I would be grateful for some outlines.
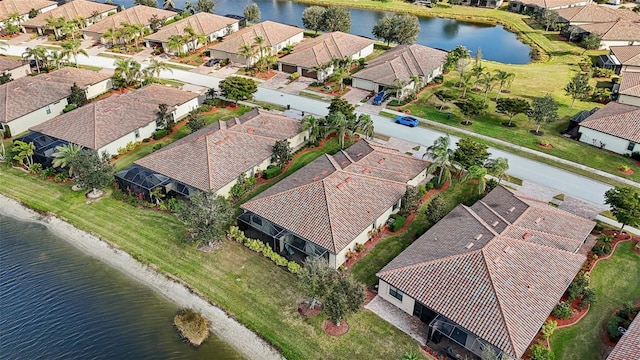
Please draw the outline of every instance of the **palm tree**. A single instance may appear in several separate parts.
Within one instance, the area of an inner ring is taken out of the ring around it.
[[[475,82],[473,84],[474,89],[480,80],[481,75],[485,72],[486,68],[481,65],[477,65],[472,68],[470,74],[471,72],[472,76],[476,78]]]
[[[33,156],[35,152],[35,146],[32,141],[28,143],[21,141],[17,140],[12,144],[14,145],[12,150],[14,155],[13,159],[17,161],[23,166],[26,159],[27,164],[27,168],[30,168],[33,163]]]
[[[213,88],[209,88],[206,92],[206,97],[209,99],[213,99],[217,97],[218,96],[218,92],[215,88],[211,87]]]
[[[349,121],[343,113],[339,112],[335,112],[335,113],[328,115],[326,119],[329,126],[332,131],[335,132],[338,137],[339,143],[342,149],[344,149],[344,143],[346,136],[350,136],[353,134],[351,129],[352,127]]]
[[[45,29],[53,30],[55,39],[57,40],[64,35],[64,29],[68,27],[68,22],[65,17],[61,17],[55,18],[53,16],[49,16],[49,17],[45,19],[48,25],[45,25]]]
[[[165,9],[174,8],[176,7],[174,1],[172,0],[164,0],[163,7]]]
[[[467,90],[469,86],[470,85],[471,85],[473,78],[471,73],[466,73],[461,79],[460,83],[463,87],[464,86],[463,92],[460,97],[462,98],[466,98],[467,94]]]
[[[151,80],[153,82],[154,78],[159,79],[162,71],[168,71],[172,73],[172,69],[164,62],[159,61],[155,59],[152,59],[150,63],[147,67],[146,70],[152,75]]]
[[[54,50],[49,53],[48,58],[49,62],[51,62],[56,69],[57,70],[59,70],[64,61],[68,58],[67,54],[66,54],[62,51],[56,51]]]
[[[486,73],[479,74],[477,82],[482,85],[484,86],[484,94],[483,103],[486,103],[486,101],[488,94],[491,90],[492,89],[494,84],[495,78],[490,72],[484,72]]]
[[[185,43],[183,37],[176,35],[171,35],[168,39],[167,45],[167,49],[171,52],[172,51],[178,55],[180,57],[183,53]]]
[[[452,170],[459,170],[463,167],[460,164],[453,160],[454,156],[454,151],[450,147],[451,138],[447,135],[436,139],[433,144],[427,148],[423,158],[427,155],[431,157],[431,163],[427,169],[427,174],[431,174],[439,169],[438,180],[441,185],[450,180]]]
[[[144,25],[137,23],[133,23],[135,24],[129,24],[127,27],[131,35],[134,42],[136,48],[139,48],[139,45],[140,39],[143,35],[144,37],[144,29],[145,29]]]
[[[258,52],[259,60],[257,61],[261,61],[264,56],[264,47],[265,41],[264,37],[258,36],[254,38],[254,45],[258,48]]]
[[[192,52],[197,49],[199,44],[205,44],[207,37],[201,34],[195,32],[192,27],[188,26],[184,28],[185,34],[183,37],[185,42],[187,45],[189,51]]]
[[[38,73],[40,73],[40,62],[46,60],[46,52],[44,48],[35,47],[33,48],[27,47],[22,55],[23,59],[28,60],[32,58],[35,60],[36,68]]]
[[[357,125],[357,130],[362,133],[362,134],[368,138],[372,138],[374,133],[374,127],[373,122],[370,116],[366,114],[360,114],[358,118]]]
[[[116,66],[114,74],[121,77],[125,86],[132,86],[139,82],[141,78],[142,74],[141,68],[141,64],[134,60],[130,58],[120,58],[115,61],[114,65]]]
[[[396,92],[396,96],[399,100],[403,98],[404,96],[404,87],[406,86],[406,82],[399,78],[396,78],[393,83],[393,88]]]
[[[509,168],[508,159],[503,157],[499,157],[497,158],[489,160],[486,165],[487,168],[490,169],[492,174],[498,177],[499,184],[505,173]]]
[[[499,81],[499,87],[498,92],[496,96],[496,101],[497,101],[499,97],[504,86],[504,85],[508,84],[512,81],[515,76],[515,74],[514,73],[510,73],[506,71],[501,70],[497,70],[497,71],[494,77],[496,81]]]
[[[313,144],[317,142],[320,135],[319,120],[312,115],[304,117],[301,121],[302,129],[309,131],[309,142]]]
[[[480,165],[471,165],[463,177],[462,181],[474,180],[477,181],[477,186],[476,190],[479,195],[484,193],[486,189],[486,181],[487,169]]]
[[[73,177],[74,171],[72,164],[72,160],[76,155],[82,151],[82,146],[71,143],[62,146],[58,146],[54,149],[57,151],[53,154],[53,158],[52,165],[55,169],[57,167],[64,168],[68,167],[68,172],[70,177]]]
[[[250,67],[253,60],[253,56],[254,58],[256,54],[256,52],[254,49],[251,45],[244,43],[240,48],[238,52],[238,56],[239,55],[246,58],[246,67],[248,68]]]
[[[66,55],[64,56],[73,55],[75,65],[78,66],[77,58],[78,54],[81,54],[88,57],[88,55],[87,51],[81,48],[81,42],[78,40],[69,40],[71,41],[67,41],[62,44],[63,49],[62,53]]]
[[[113,47],[117,42],[120,35],[118,30],[117,30],[112,27],[108,27],[105,31],[102,36],[104,38],[109,40],[110,42],[110,46]]]

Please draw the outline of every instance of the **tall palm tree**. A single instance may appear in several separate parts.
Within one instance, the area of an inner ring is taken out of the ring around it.
[[[346,116],[340,112],[335,112],[335,113],[328,115],[326,119],[332,131],[335,132],[338,137],[339,143],[342,149],[344,149],[345,137],[353,135],[352,126]]]
[[[125,86],[132,86],[139,82],[140,82],[142,75],[141,64],[134,60],[130,58],[121,58],[116,60],[114,64],[116,67],[114,73],[122,78]]]
[[[362,134],[368,138],[372,138],[374,133],[374,127],[373,122],[370,116],[366,114],[360,114],[357,121],[357,130],[362,133]]]
[[[30,48],[32,47],[27,47],[22,55],[23,59],[28,60],[32,58],[35,60],[36,68],[38,73],[40,73],[40,63],[45,61],[47,56],[46,54],[46,50],[43,48],[36,47]]]
[[[191,52],[195,51],[198,47],[198,45],[203,44],[204,46],[207,37],[201,34],[195,32],[193,28],[189,26],[184,28],[185,33],[183,36],[184,40],[187,45],[188,50]]]
[[[441,185],[450,180],[452,170],[459,170],[463,167],[454,160],[454,152],[450,147],[451,141],[449,135],[437,138],[433,144],[427,148],[423,158],[428,155],[431,159],[431,163],[427,169],[427,174],[431,174],[439,170],[438,180]]]
[[[134,23],[127,26],[129,30],[133,40],[136,48],[139,48],[140,39],[144,36],[144,29],[145,29],[144,25],[138,23]]]
[[[486,181],[487,169],[480,165],[471,165],[463,177],[461,181],[466,181],[473,180],[477,181],[477,186],[476,188],[477,194],[483,194],[486,189]]]
[[[264,47],[265,41],[264,37],[260,36],[258,36],[254,38],[254,45],[258,48],[258,52],[259,60],[260,61],[263,59],[264,55]]]
[[[462,98],[466,98],[469,85],[473,84],[472,83],[473,78],[471,73],[466,73],[461,79],[460,84],[465,87],[464,88],[462,93],[460,97]]]
[[[483,103],[486,103],[486,101],[488,94],[494,86],[495,78],[490,72],[487,72],[479,74],[477,82],[484,87],[484,94]]]
[[[47,24],[44,29],[53,30],[54,36],[56,40],[64,36],[64,29],[68,26],[68,22],[66,18],[62,17],[55,18],[52,15],[45,19]]]
[[[53,154],[53,158],[52,164],[54,168],[61,167],[59,168],[64,168],[68,167],[68,172],[70,177],[73,177],[74,173],[74,169],[72,165],[72,160],[76,155],[82,151],[82,146],[71,143],[62,146],[58,146],[54,149],[57,151]]]
[[[179,56],[181,56],[183,53],[185,43],[183,37],[176,35],[171,35],[168,39],[167,45],[167,49],[171,52],[173,52]]]
[[[238,52],[238,55],[245,57],[246,61],[246,66],[247,68],[251,67],[251,65],[256,54],[256,52],[252,46],[248,44],[243,44],[240,48]]]
[[[396,97],[401,100],[404,96],[404,89],[407,84],[406,83],[406,82],[399,78],[396,78],[393,83],[393,88],[396,93]]]
[[[495,75],[494,76],[495,80],[499,82],[499,87],[498,92],[496,96],[496,101],[497,101],[500,95],[502,90],[505,85],[510,83],[515,77],[515,73],[510,73],[506,71],[501,70],[497,70]]]
[[[49,62],[58,70],[60,69],[63,63],[68,57],[63,51],[56,51],[54,50],[49,53],[48,58]]]
[[[472,76],[476,78],[475,82],[473,84],[474,89],[480,80],[481,75],[485,72],[486,68],[479,64],[471,68],[473,69],[471,69],[470,73],[472,74]]]
[[[308,115],[301,120],[302,130],[309,130],[309,142],[313,144],[317,142],[320,135],[319,120],[312,115]]]
[[[118,40],[120,35],[118,30],[113,28],[114,27],[110,27],[105,30],[105,31],[102,36],[104,38],[109,40],[110,42],[110,46],[112,47],[116,44]]]
[[[63,49],[62,53],[66,55],[64,56],[73,55],[74,61],[76,68],[78,65],[77,58],[78,54],[81,54],[88,57],[88,54],[86,50],[81,48],[81,42],[78,40],[70,40],[63,43],[62,44]]]
[[[172,73],[172,69],[164,62],[159,61],[155,59],[152,59],[146,69],[152,76],[151,81],[155,79],[159,79],[160,75],[162,71],[168,71]]]

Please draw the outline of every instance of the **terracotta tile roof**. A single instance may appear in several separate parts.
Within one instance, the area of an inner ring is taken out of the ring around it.
[[[4,56],[0,56],[0,72],[3,72],[12,70],[20,67],[25,65],[26,64],[24,61]]]
[[[541,326],[584,262],[585,256],[576,254],[572,244],[583,241],[594,224],[553,208],[548,209],[567,230],[578,224],[582,238],[563,239],[556,235],[548,234],[549,239],[539,244],[532,240],[543,233],[536,230],[534,237],[516,237],[523,229],[502,217],[502,211],[484,201],[469,208],[461,204],[436,224],[379,272],[377,276],[433,310],[445,316],[471,332],[513,356],[521,357]],[[487,196],[491,202],[512,197],[510,204],[520,204],[520,197],[499,186]],[[515,221],[529,226],[528,220],[532,205],[525,203],[529,208],[513,210],[522,212]]]
[[[108,28],[112,28],[116,29],[120,28],[122,23],[149,25],[149,21],[153,15],[157,15],[158,18],[170,18],[176,15],[176,12],[141,5],[137,5],[129,8],[116,14],[110,16],[94,24],[83,29],[86,32],[92,32],[100,34],[104,33]]]
[[[373,222],[396,203],[406,192],[406,179],[415,177],[420,172],[414,173],[416,168],[411,157],[398,152],[391,158],[391,150],[364,141],[352,145],[362,149],[369,148],[369,156],[379,158],[380,154],[389,157],[382,163],[376,163],[367,167],[389,171],[385,164],[391,162],[401,162],[409,165],[404,175],[399,175],[398,180],[388,180],[388,178],[376,176],[376,172],[359,172],[350,164],[339,164],[349,158],[346,150],[333,156],[328,155],[320,157],[251,200],[242,205],[243,209],[254,213],[334,253],[340,252],[358,235],[371,226]],[[423,171],[426,167],[427,162],[416,159],[420,163]]]
[[[610,50],[612,54],[616,56],[616,57],[623,65],[632,66],[636,66],[640,67],[640,46],[610,46]]]
[[[596,34],[601,36],[602,40],[616,41],[636,41],[640,40],[640,23],[632,22],[624,20],[619,20],[621,21],[602,23],[597,23],[578,25],[581,29],[587,32]]]
[[[90,103],[75,110],[58,116],[30,129],[38,132],[92,149],[98,149],[132,132],[157,120],[158,105],[165,102],[171,107],[182,104],[198,96],[197,94],[161,85],[153,84],[139,90],[119,95],[113,95],[102,100]]]
[[[541,8],[552,9],[569,6],[586,2],[585,0],[517,0],[521,3],[527,5],[532,5],[537,6]]]
[[[627,331],[620,340],[609,355],[606,360],[640,360],[640,316],[636,316],[636,317],[627,330]]]
[[[570,22],[590,23],[614,22],[622,19],[633,21],[640,21],[640,15],[637,14],[629,10],[623,9],[615,9],[597,5],[596,3],[591,5],[565,8],[556,10],[556,11],[560,17]]]
[[[137,161],[138,165],[204,191],[218,190],[238,177],[242,172],[246,172],[271,157],[274,143],[278,140],[290,138],[301,132],[300,123],[296,120],[281,115],[259,110],[254,110],[237,119],[233,119],[223,123],[215,123]]]
[[[633,96],[636,97],[640,97],[640,72],[622,72],[621,74],[622,80],[620,84],[619,93],[625,95]]]
[[[224,51],[230,53],[237,53],[243,44],[253,45],[256,37],[260,36],[265,39],[264,47],[272,47],[303,32],[303,30],[299,28],[271,21],[265,21],[260,23],[244,28],[225,37],[223,41],[214,45],[209,49]]]
[[[41,10],[42,9],[53,5],[57,5],[57,1],[39,0],[2,0],[0,3],[0,20],[8,19],[11,14],[16,13],[23,15],[28,14],[31,9]]]
[[[85,18],[90,18],[95,11],[99,14],[117,10],[117,6],[100,3],[94,1],[80,0],[74,0],[74,1],[66,3],[48,12],[42,13],[34,18],[21,23],[22,26],[27,27],[43,27],[47,25],[47,19],[51,17],[56,19],[62,17],[69,20],[75,19],[79,16]]]
[[[183,36],[187,33],[183,30],[187,27],[191,27],[195,33],[207,36],[221,30],[225,29],[227,25],[237,23],[239,22],[239,20],[204,12],[201,12],[196,14],[162,27],[160,30],[145,37],[144,39],[159,42],[167,42],[169,38],[173,35]]]
[[[588,128],[615,136],[624,139],[638,143],[640,143],[640,107],[614,102],[609,103],[581,122],[580,127]]]
[[[280,59],[281,63],[288,64],[305,68],[312,68],[315,66],[326,64],[335,59],[343,59],[346,57],[351,57],[368,46],[373,45],[374,41],[363,37],[337,31],[335,32],[327,33],[311,39],[304,40],[294,48],[290,54]]]
[[[416,44],[411,45],[401,45],[374,59],[365,65],[364,69],[354,74],[353,77],[373,81],[380,84],[393,85],[396,78],[406,81],[410,81],[412,76],[419,76],[424,77],[431,73],[445,62],[448,52]]]
[[[31,76],[20,78],[0,86],[0,121],[6,123],[39,109],[45,106],[66,98],[71,94],[70,89],[74,82],[81,88],[85,88],[90,85],[109,79],[109,75],[90,70],[68,67],[56,71],[31,77]]]

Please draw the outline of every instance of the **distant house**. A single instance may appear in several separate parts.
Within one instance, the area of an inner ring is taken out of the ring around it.
[[[7,73],[11,74],[11,78],[14,80],[27,76],[31,73],[31,69],[29,63],[18,59],[11,58],[4,56],[0,56],[0,73]]]
[[[339,268],[347,259],[347,254],[358,243],[362,244],[370,238],[372,230],[378,229],[388,221],[390,215],[398,210],[408,185],[414,186],[426,178],[426,162],[386,147],[363,140],[336,154],[320,157],[242,205],[244,212],[238,219],[239,226],[247,236],[261,240],[289,259],[301,262],[308,256],[324,258],[333,268]]]
[[[640,72],[640,46],[610,46],[610,50],[611,56],[615,56],[616,59],[620,62],[621,66],[620,71],[623,72]]]
[[[609,46],[640,45],[640,22],[634,22],[626,20],[620,20],[613,22],[584,24],[577,26],[580,30],[580,38],[582,38],[589,34],[595,34],[601,37],[602,40],[600,49],[609,49]]]
[[[243,45],[255,47],[255,39],[261,37],[264,41],[263,48],[270,54],[276,54],[285,47],[296,44],[303,40],[303,31],[299,28],[271,21],[265,21],[242,29],[228,36],[221,42],[215,44],[209,48],[210,52],[210,57],[218,59],[229,59],[233,62],[247,64],[251,64],[257,60],[257,55],[251,59],[246,58],[240,54]]]
[[[85,90],[88,100],[108,91],[112,88],[111,77],[107,74],[90,70],[68,67],[52,72],[31,77],[23,77],[0,86],[0,129],[9,129],[12,135],[16,135],[30,128],[60,115],[68,103],[67,98],[71,93],[71,88],[74,83]]]
[[[56,8],[58,4],[56,1],[42,0],[2,0],[0,3],[0,28],[4,28],[5,26],[4,22],[13,14],[18,13],[22,21],[29,20],[29,13],[33,8],[40,13],[44,13],[52,10]]]
[[[401,94],[404,90],[416,89],[421,84],[415,84],[413,79],[418,79],[422,85],[426,84],[431,81],[437,76],[442,74],[443,68],[447,55],[446,51],[436,49],[416,44],[410,45],[400,45],[367,63],[364,69],[352,75],[353,83],[353,87],[376,92],[380,91],[386,88],[394,88],[397,84],[396,79],[399,79],[404,85],[403,89],[400,89]]]
[[[153,84],[138,90],[118,95],[112,95],[104,99],[87,104],[79,108],[56,117],[39,125],[31,127],[31,131],[96,150],[100,153],[105,152],[112,155],[118,153],[118,149],[124,147],[131,142],[136,142],[151,136],[157,129],[156,121],[158,117],[159,105],[163,103],[168,104],[171,115],[177,120],[186,115],[198,106],[198,94],[163,85]]]
[[[153,188],[147,190],[131,180],[131,174],[145,173],[145,177],[152,176],[156,178],[160,176],[168,180],[163,184],[159,184],[155,186],[164,186],[166,192],[175,195],[188,197],[196,191],[213,191],[218,195],[226,197],[243,172],[248,176],[254,176],[272,163],[273,147],[277,140],[287,140],[293,149],[301,147],[307,140],[308,132],[301,129],[300,121],[285,116],[261,110],[255,109],[237,118],[217,122],[137,161],[132,168],[126,169],[116,175],[120,187],[124,189],[130,188],[134,193],[143,192],[148,199],[148,194]]]
[[[83,29],[84,37],[98,43],[104,43],[106,39],[103,38],[103,34],[110,28],[117,29],[121,28],[123,24],[141,24],[147,27],[150,27],[150,20],[155,16],[160,19],[168,20],[173,18],[176,14],[175,12],[141,5],[137,5],[117,13],[97,22],[94,24]]]
[[[361,59],[373,53],[374,47],[374,41],[366,38],[341,32],[331,32],[319,36],[315,38],[304,40],[294,48],[290,54],[279,59],[279,70],[288,73],[298,72],[302,76],[314,78],[321,82],[333,73],[333,67],[330,62],[335,59],[342,59],[349,58],[353,60]]]
[[[640,132],[640,107],[616,102],[610,102],[601,109],[597,111],[579,124],[579,141],[611,151],[620,154],[630,154],[636,151],[640,151]]]
[[[620,87],[618,93],[618,102],[629,105],[640,106],[640,72],[621,72],[621,79]]]
[[[205,36],[207,44],[217,39],[226,35],[228,30],[232,33],[239,29],[239,21],[235,19],[203,12],[201,12],[170,24],[163,27],[155,33],[150,34],[144,38],[148,47],[156,47],[161,46],[165,52],[169,53],[168,44],[170,37],[175,35],[180,36],[187,34],[185,28],[190,27],[196,34]],[[196,49],[204,45],[197,42],[197,39],[193,39],[190,43],[183,45],[183,52]]]
[[[35,33],[42,35],[53,32],[53,29],[47,29],[48,24],[47,19],[51,18],[55,19],[64,18],[67,20],[74,20],[80,18],[84,19],[83,27],[91,25],[105,18],[110,14],[115,14],[117,11],[117,6],[85,0],[74,0],[58,7],[48,12],[40,14],[34,18],[21,23],[24,31],[28,33]]]
[[[636,316],[636,317],[622,337],[615,346],[613,350],[609,355],[606,360],[635,360],[640,359],[640,316]]]
[[[597,4],[592,4],[584,6],[578,6],[560,9],[556,10],[559,17],[558,23],[563,23],[569,25],[580,25],[596,23],[600,23],[615,22],[619,20],[640,21],[640,14],[635,13],[627,9],[618,9],[601,6]]]
[[[593,0],[514,0],[509,2],[509,10],[520,13],[527,12],[537,13],[545,10],[556,10],[573,7],[585,6],[593,3]]]
[[[377,273],[379,280],[378,296],[406,312],[415,316],[429,326],[428,342],[445,338],[479,356],[488,348],[509,358],[521,358],[547,318],[583,265],[587,257],[578,253],[594,226],[594,222],[567,213],[542,202],[524,197],[499,186],[471,207],[459,205]]]
[[[492,8],[498,8],[502,6],[503,0],[461,0],[460,5],[464,5],[477,7]],[[431,3],[430,1],[425,1],[427,2],[421,2],[426,5],[427,5]]]

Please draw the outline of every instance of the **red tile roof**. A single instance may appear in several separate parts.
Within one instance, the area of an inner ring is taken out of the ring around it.
[[[155,15],[161,19],[165,18],[166,19],[174,17],[176,14],[175,12],[141,5],[136,5],[118,13],[110,16],[94,24],[83,29],[82,31],[102,34],[109,28],[119,29],[123,23],[149,25],[150,23],[150,19]]]
[[[50,11],[40,14],[34,18],[33,18],[21,23],[21,25],[28,28],[31,27],[43,27],[48,24],[47,19],[51,17],[57,19],[62,17],[68,20],[74,20],[80,17],[87,19],[92,17],[94,13],[101,14],[117,10],[117,6],[84,0],[75,0],[62,5]]]
[[[565,8],[556,10],[559,16],[572,23],[592,23],[615,22],[621,19],[632,21],[640,21],[640,15],[637,14],[629,10],[623,9],[615,9],[602,6],[595,4],[591,5]]]
[[[0,72],[3,72],[12,70],[27,65],[27,62],[24,61],[19,59],[12,58],[5,56],[0,56]]]
[[[197,35],[198,34],[208,36],[218,31],[225,29],[227,25],[238,23],[239,20],[204,12],[201,12],[196,14],[162,27],[160,30],[145,37],[146,40],[161,42],[167,42],[172,35],[184,36],[186,33],[184,29],[187,27],[191,27]]]
[[[8,19],[11,14],[16,13],[23,15],[28,14],[31,9],[41,10],[42,9],[53,5],[57,5],[57,2],[53,1],[45,0],[2,0],[0,3],[0,20]]]
[[[637,97],[640,97],[640,72],[622,72],[621,74],[622,80],[620,84],[619,93],[620,94]]]
[[[265,48],[270,48],[287,40],[303,32],[300,28],[271,21],[265,21],[260,23],[244,28],[225,37],[222,42],[212,45],[209,49],[224,51],[230,53],[237,53],[244,44],[253,45],[255,37],[261,37],[265,40],[264,44]]]
[[[636,66],[640,67],[640,46],[611,46],[610,49],[611,53],[616,56],[620,62],[624,65],[631,66]]]
[[[526,5],[533,5],[537,6],[541,8],[550,9],[555,9],[559,8],[587,2],[586,0],[517,0],[517,1]]]
[[[343,59],[346,57],[351,57],[367,47],[373,45],[374,41],[363,37],[337,31],[335,32],[327,33],[311,39],[306,39],[296,46],[290,54],[281,58],[280,62],[284,64],[289,64],[306,68],[312,68],[315,66],[327,64],[334,59]]]
[[[620,340],[609,355],[606,360],[640,360],[640,316],[636,316],[636,317],[627,330],[627,331]]]
[[[640,143],[640,107],[614,102],[609,103],[581,122],[579,127],[584,127],[608,134],[627,140]]]
[[[574,253],[594,226],[593,222],[578,218],[555,208],[543,209],[541,205],[513,193],[502,187],[497,187],[482,201],[469,208],[461,204],[431,228],[378,273],[378,277],[433,310],[445,316],[471,332],[513,356],[521,357],[555,305],[583,264],[585,256]],[[545,216],[547,210],[552,217],[545,217],[533,225],[530,221],[531,216]],[[567,230],[572,237],[563,237],[561,228]],[[502,214],[515,220],[507,220]]]
[[[605,41],[640,41],[640,23],[623,20],[620,21],[603,23],[595,23],[580,25],[579,26],[582,30],[599,35]]]

